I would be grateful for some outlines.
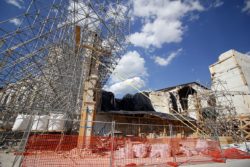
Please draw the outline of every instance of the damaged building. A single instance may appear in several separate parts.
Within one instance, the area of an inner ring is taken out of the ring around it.
[[[212,84],[212,89],[216,89],[219,91],[229,90],[228,91],[227,97],[232,99],[233,104],[236,109],[237,114],[250,114],[250,56],[241,53],[234,50],[230,50],[220,55],[218,61],[210,66],[209,68],[213,85]],[[223,99],[218,99],[218,102],[222,103],[223,106]],[[218,85],[218,82],[221,82],[221,85]]]
[[[177,135],[182,133],[184,128],[188,135],[194,133],[182,123],[204,124],[201,126],[211,126],[207,128],[212,128],[213,124],[218,120],[223,124],[224,115],[229,111],[229,105],[234,105],[236,113],[241,114],[239,118],[242,122],[245,128],[244,132],[248,134],[249,130],[247,129],[249,125],[247,115],[249,111],[249,67],[246,63],[249,63],[249,57],[232,50],[221,55],[218,62],[210,66],[210,68],[213,84],[211,89],[196,82],[192,82],[170,87],[148,92],[137,93],[133,95],[129,94],[118,100],[112,92],[101,91],[100,102],[97,107],[97,111],[95,117],[95,121],[106,121],[110,122],[115,121],[120,123],[137,124],[146,124],[175,125],[182,126],[182,130],[181,128],[172,133]],[[31,104],[35,109],[32,114],[43,116],[48,115],[45,119],[53,119],[57,118],[70,119],[75,118],[80,119],[75,116],[80,114],[76,107],[72,113],[72,108],[57,108],[63,105],[54,104],[44,95],[37,90],[36,85],[30,86],[29,80],[11,84],[0,90],[1,116],[0,124],[2,129],[11,129],[18,114],[30,114],[29,107],[26,103]],[[140,135],[147,132],[139,128],[135,129],[131,128],[126,134]],[[215,84],[218,79],[227,81],[227,85],[216,86]],[[55,130],[63,131],[66,123],[67,122],[60,122],[60,128]],[[53,110],[45,112],[43,112],[42,107],[44,111],[49,104]],[[47,105],[38,100],[42,98],[48,100]],[[45,85],[52,94],[51,85]],[[101,133],[105,134],[110,131],[110,127]],[[56,85],[54,91],[59,91],[60,86]],[[96,132],[104,126],[96,126]],[[37,84],[43,84],[43,80],[38,80]],[[116,130],[125,131],[125,129],[118,128]],[[49,129],[47,125],[42,131]],[[57,64],[57,68],[64,67]],[[230,100],[224,101],[232,97],[232,103]],[[161,135],[169,135],[169,131],[168,132]],[[221,89],[227,87],[228,91]],[[54,129],[49,128],[53,133]],[[220,112],[222,113],[219,120]],[[222,132],[219,134],[226,135]],[[60,79],[64,79],[62,76]],[[21,103],[23,100],[25,103]]]
[[[195,111],[198,107],[205,108],[209,106],[209,100],[203,99],[197,99],[202,95],[209,91],[210,89],[196,82],[188,83],[170,87],[149,92],[137,93],[134,95],[129,94],[125,95],[122,99],[115,99],[113,92],[107,92],[103,91],[102,100],[102,106],[101,111],[105,112],[106,111],[117,111],[121,110],[128,111],[154,111],[159,113],[172,114],[177,114],[177,113],[188,116],[194,119],[198,119],[197,118]]]
[[[210,89],[196,82],[192,82],[180,85],[149,92],[145,92],[137,93],[133,95],[129,94],[120,99],[116,99],[113,93],[111,92],[102,91],[101,107],[97,113],[96,120],[101,121],[112,121],[135,124],[139,124],[143,123],[150,124],[175,125],[184,127],[181,121],[187,123],[190,121],[195,124],[198,118],[197,109],[199,107],[204,109],[208,107],[209,105],[208,101],[203,99],[201,100],[198,98]],[[180,133],[184,130],[179,129],[174,133]],[[118,129],[124,132],[124,129]],[[189,135],[193,133],[190,131]],[[134,135],[138,135],[139,132]],[[187,131],[186,127],[185,131]]]
[[[137,52],[129,53],[129,42],[127,37],[130,33],[131,14],[134,10],[132,5],[126,1],[115,1],[111,0],[99,1],[56,0],[50,1],[36,0],[20,4],[27,7],[24,13],[0,22],[0,56],[0,166],[83,166],[156,166],[160,165],[175,166],[179,165],[206,162],[224,162],[228,155],[221,150],[219,137],[234,135],[242,136],[235,132],[235,128],[239,128],[231,114],[238,99],[233,103],[225,103],[220,100],[227,98],[229,94],[222,94],[222,98],[213,92],[222,92],[214,86],[211,89],[196,82],[187,83],[152,91],[139,92],[135,94],[128,94],[119,99],[115,97],[116,92],[102,91],[111,75],[118,74],[119,60],[126,55],[130,55],[138,57],[142,63],[139,67],[144,67],[144,60]],[[210,67],[213,79],[220,78],[218,74],[223,73],[224,66],[229,66],[240,71],[237,75],[243,78],[244,91],[249,92],[248,77],[242,77],[249,74],[249,68],[245,63],[250,61],[239,55],[236,63],[222,64],[232,59],[226,55],[221,61]],[[196,1],[192,3],[183,2],[184,15],[186,5],[189,12],[198,10]],[[244,153],[237,151],[237,156],[242,159],[250,157]],[[131,62],[129,57],[126,66],[140,65],[137,61]],[[14,23],[13,18],[20,20],[20,24],[11,27],[9,23]],[[125,83],[136,89],[135,82]],[[246,104],[243,109],[240,113],[246,112]],[[12,165],[6,165],[6,161],[11,161]],[[125,77],[117,76],[121,81]],[[229,119],[226,114],[230,115]]]
[[[217,63],[212,64],[209,68],[211,74],[212,84],[211,90],[216,90],[218,95],[216,101],[218,106],[229,106],[236,116],[236,118],[239,122],[241,131],[241,135],[244,136],[248,141],[250,138],[250,55],[243,54],[234,50],[230,50],[221,54],[219,57]]]
[[[196,113],[197,107],[204,108],[208,107],[208,99],[202,99],[199,97],[209,91],[209,88],[206,87],[196,82],[190,82],[192,83],[188,83],[175,86],[162,89],[151,92],[150,91],[149,97],[154,107],[157,112],[168,113],[175,113],[177,112],[183,115],[186,115],[193,118],[197,120],[198,118]]]

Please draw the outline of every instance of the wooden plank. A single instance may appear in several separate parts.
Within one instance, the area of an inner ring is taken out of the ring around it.
[[[78,50],[79,45],[80,47],[81,37],[81,27],[77,25],[76,24],[75,31],[75,38],[76,50]]]

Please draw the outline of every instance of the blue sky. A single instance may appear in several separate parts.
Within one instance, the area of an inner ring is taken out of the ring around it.
[[[188,1],[191,3],[179,2],[171,8],[167,7],[172,4],[168,0],[164,1],[158,1],[150,2],[138,0],[134,0],[133,3],[140,3],[139,9],[135,9],[135,4],[133,10],[141,10],[135,12],[131,35],[137,34],[136,39],[132,39],[132,46],[128,49],[133,52],[137,52],[145,61],[144,67],[146,67],[147,75],[138,75],[144,82],[134,81],[133,83],[142,89],[149,89],[153,90],[188,82],[197,81],[206,84],[210,82],[210,75],[208,67],[217,61],[219,55],[224,52],[230,49],[234,49],[245,54],[250,51],[250,1],[239,0],[211,1]],[[133,92],[133,90],[118,82],[109,87],[111,91],[120,93]],[[159,26],[165,26],[160,24],[155,29],[154,24],[158,19],[175,24],[176,22],[182,24],[179,27],[170,29],[166,28],[159,28]],[[150,41],[153,33],[157,33],[161,30],[160,35],[164,36],[164,31],[169,31],[161,42]],[[142,27],[146,27],[147,23],[155,32],[143,32]],[[176,34],[174,33],[181,29],[181,35],[175,35],[172,38],[171,34]],[[151,11],[151,16],[156,17],[150,20],[146,15]],[[146,33],[149,37],[143,37]],[[183,13],[179,14],[181,9]],[[158,4],[166,2],[158,6]],[[156,45],[160,42],[160,46]]]
[[[220,54],[230,49],[234,49],[240,52],[245,53],[250,52],[250,0],[197,0],[181,1],[159,0],[132,0],[131,5],[131,34],[127,36],[131,43],[118,65],[114,75],[110,79],[104,89],[115,92],[118,97],[126,93],[134,93],[138,91],[130,86],[131,84],[141,90],[145,90],[158,89],[166,87],[194,81],[198,81],[205,84],[210,82],[210,75],[208,66],[216,62]],[[4,20],[22,13],[25,11],[27,1],[19,0],[0,0],[0,20]],[[10,27],[15,28],[19,24],[18,20],[14,20],[10,22]],[[123,76],[124,80],[117,79],[116,75]]]

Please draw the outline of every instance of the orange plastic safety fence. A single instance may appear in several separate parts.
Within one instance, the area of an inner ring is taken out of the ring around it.
[[[250,159],[250,154],[246,152],[239,150],[235,148],[227,148],[227,149],[220,151],[222,152],[215,151],[208,153],[215,158],[219,158],[234,159]]]
[[[24,154],[24,159],[22,163],[22,167],[28,167],[32,166],[43,167],[58,166],[62,167],[75,166],[85,166],[87,167],[92,166],[103,167],[109,166],[110,162],[111,146],[111,142],[110,137],[85,137],[84,145],[81,145],[81,147],[78,147],[78,135],[53,135],[49,134],[47,135],[34,135],[30,137],[28,141],[26,146],[26,150]]]
[[[223,153],[225,157],[225,158],[232,159],[250,159],[250,154],[246,152],[239,150],[235,148],[229,148],[225,150],[224,149]]]
[[[93,166],[97,167],[110,166],[128,166],[157,165],[176,166],[187,163],[189,164],[213,162],[225,162],[225,158],[250,158],[250,157],[243,152],[235,150],[229,150],[223,151],[221,150],[217,141],[193,138],[156,138],[152,139],[137,137],[114,137],[116,138],[96,136],[85,138],[84,145],[78,146],[78,135],[53,135],[49,134],[47,135],[34,135],[29,138],[24,155],[24,159],[22,165],[23,167],[36,166],[42,167],[49,166],[58,166],[62,167],[71,166],[77,167],[78,166]]]

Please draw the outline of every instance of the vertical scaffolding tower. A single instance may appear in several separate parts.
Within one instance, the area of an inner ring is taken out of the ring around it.
[[[213,136],[216,138],[220,136],[228,136],[232,137],[234,142],[243,142],[246,140],[240,134],[241,129],[240,128],[240,123],[237,119],[237,114],[231,98],[235,92],[229,91],[224,82],[220,80],[217,80],[212,82],[211,90],[205,91],[199,90],[200,94],[196,94],[194,102],[195,103],[197,120],[197,126],[205,131],[209,136]]]

